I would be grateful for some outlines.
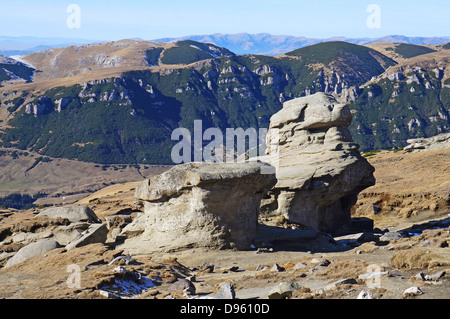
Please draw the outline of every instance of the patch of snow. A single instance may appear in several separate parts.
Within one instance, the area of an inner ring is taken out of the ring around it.
[[[193,48],[197,49],[210,55],[216,58],[221,56],[215,52],[217,50],[211,50],[212,47],[210,47],[208,48],[212,51],[210,52],[202,49],[197,46],[191,44],[190,46]]]
[[[32,64],[24,59],[23,60],[23,56],[16,55],[14,56],[10,56],[11,59],[21,63],[28,67],[35,69],[37,68]]]
[[[133,277],[131,276],[126,276],[127,271],[123,272],[118,272],[124,276],[115,278],[114,282],[100,289],[120,298],[131,298],[143,293],[149,289],[155,287],[156,285],[153,281],[148,278],[144,276]]]

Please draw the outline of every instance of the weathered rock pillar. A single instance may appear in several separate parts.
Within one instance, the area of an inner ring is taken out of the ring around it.
[[[351,113],[347,105],[340,104],[330,95],[323,93],[317,93],[313,95],[295,99],[285,102],[282,109],[271,117],[269,130],[267,136],[267,157],[261,159],[275,166],[277,170],[276,176],[278,181],[270,193],[277,203],[270,203],[270,207],[277,207],[276,213],[284,215],[288,220],[305,225],[306,227],[322,231],[333,232],[346,225],[350,220],[350,209],[356,201],[359,192],[375,183],[373,174],[374,169],[359,153],[359,145],[353,142],[352,137],[348,129],[351,122]]]

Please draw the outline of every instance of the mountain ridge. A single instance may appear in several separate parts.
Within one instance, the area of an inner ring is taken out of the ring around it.
[[[277,55],[281,54],[303,47],[308,46],[322,42],[337,41],[341,41],[363,45],[381,41],[422,45],[430,45],[450,42],[450,37],[411,37],[400,35],[391,35],[374,38],[353,38],[336,36],[327,38],[311,38],[299,36],[285,35],[274,35],[267,33],[250,34],[248,33],[226,34],[217,33],[208,35],[194,35],[170,38],[162,38],[153,40],[153,41],[170,43],[185,40],[192,40],[202,42],[212,43],[218,46],[225,47],[237,54],[248,54]]]
[[[215,44],[220,47],[224,47],[237,54],[252,54],[277,55],[281,54],[306,46],[329,41],[343,41],[358,44],[365,45],[370,43],[382,41],[423,45],[430,45],[446,43],[450,42],[450,36],[412,37],[401,35],[389,35],[381,37],[371,38],[355,38],[340,36],[334,36],[326,38],[312,38],[300,36],[286,35],[275,35],[268,33],[259,33],[253,34],[242,32],[243,33],[229,34],[217,33],[206,35],[191,35],[176,37],[157,38],[149,41],[162,42],[168,43],[186,40],[193,40],[198,42]],[[0,36],[0,54],[8,56],[15,55],[24,55],[48,49],[66,47],[72,45],[77,45],[99,43],[111,42],[111,40],[95,40],[71,38],[31,37],[18,37]],[[137,40],[143,40],[140,38],[133,38]]]

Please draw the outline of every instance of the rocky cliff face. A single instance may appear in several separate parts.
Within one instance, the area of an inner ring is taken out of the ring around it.
[[[339,230],[350,221],[350,209],[356,202],[358,193],[368,187],[374,185],[373,168],[359,153],[357,144],[353,142],[352,137],[348,129],[351,119],[350,111],[346,105],[340,104],[331,96],[323,93],[317,93],[311,96],[295,99],[284,103],[282,110],[272,116],[267,136],[268,154],[266,160],[277,168],[277,183],[270,193],[275,204],[270,202],[270,207],[276,207],[276,213],[283,215],[289,220],[314,229],[331,232]]]
[[[404,61],[398,65],[390,68],[361,87],[358,92],[358,97],[349,106],[352,111],[353,121],[350,127],[355,141],[362,145],[364,150],[400,148],[406,146],[408,139],[428,137],[447,132],[450,128],[450,70],[448,66],[450,49],[422,55]]]

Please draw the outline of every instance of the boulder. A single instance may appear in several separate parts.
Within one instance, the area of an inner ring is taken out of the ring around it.
[[[228,282],[224,282],[219,284],[220,290],[215,294],[214,298],[217,299],[234,299],[237,297],[236,296],[233,284]]]
[[[426,150],[433,150],[446,149],[450,148],[450,133],[443,133],[432,137],[426,138],[408,139],[407,141],[408,145],[404,149],[405,151],[410,152],[416,152]]]
[[[419,287],[414,286],[409,288],[405,289],[402,296],[404,299],[410,297],[414,297],[418,295],[420,295],[424,293]]]
[[[383,242],[387,242],[400,239],[404,237],[403,236],[400,232],[386,232],[381,236],[379,237],[379,241]]]
[[[293,292],[297,290],[299,290],[303,288],[304,287],[296,282],[282,282],[276,286],[271,289],[268,294],[268,298],[271,299],[286,299],[290,298]]]
[[[277,183],[270,193],[276,203],[273,207],[277,207],[277,214],[285,216],[289,221],[302,224],[309,228],[321,231],[332,232],[350,222],[350,209],[356,202],[358,193],[364,189],[375,184],[374,169],[359,153],[359,145],[353,142],[352,137],[348,129],[351,122],[351,113],[347,105],[340,104],[330,95],[323,93],[316,94],[291,100],[284,103],[282,109],[271,117],[269,128],[266,139],[267,148],[266,155],[259,159],[268,163],[276,168]]]
[[[92,210],[88,206],[84,205],[74,205],[72,206],[68,206],[56,207],[48,208],[39,213],[36,217],[61,218],[65,218],[72,222],[86,222],[84,221],[96,223],[100,222],[98,218]]]
[[[82,233],[75,239],[66,246],[66,250],[71,250],[75,248],[84,246],[89,244],[98,243],[105,243],[107,238],[108,230],[106,224],[102,223],[103,224],[93,224],[89,226],[89,228]]]
[[[180,279],[170,285],[169,290],[169,292],[173,292],[184,291],[192,295],[195,295],[196,291],[196,289],[194,285],[190,280],[186,279]]]
[[[346,285],[351,284],[349,285],[357,284],[357,281],[353,278],[344,278],[346,279],[341,279],[336,281],[329,284],[324,287],[324,290],[331,290],[336,288],[342,285]]]
[[[265,174],[261,172],[271,166],[263,163],[190,163],[176,166],[160,175],[152,177],[136,187],[136,198],[144,203],[145,220],[140,217],[139,224],[146,223],[145,231],[140,235],[126,240],[122,248],[134,253],[138,251],[167,251],[193,247],[228,248],[248,249],[256,237],[259,208],[261,200],[268,190],[274,186],[276,182],[275,173]],[[130,229],[134,227],[134,222],[128,225]]]
[[[12,257],[8,261],[5,266],[5,268],[10,267],[26,260],[32,257],[52,250],[60,247],[59,243],[54,240],[42,240],[35,242],[23,247]]]
[[[58,241],[62,246],[66,246],[67,245],[76,239],[80,237],[80,236],[84,231],[88,229],[91,224],[86,222],[74,222],[69,225],[65,226],[59,226],[55,228],[51,231],[54,239]]]

